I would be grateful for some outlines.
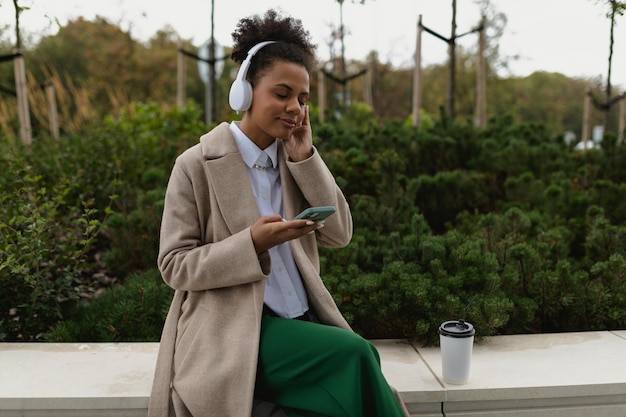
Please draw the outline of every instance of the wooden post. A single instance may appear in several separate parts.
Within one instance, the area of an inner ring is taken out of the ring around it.
[[[59,139],[59,129],[58,112],[54,85],[49,78],[45,83],[45,91],[48,108],[49,121],[50,125],[50,130],[52,135],[55,139]]]
[[[343,0],[339,1],[340,13],[340,28],[339,32],[340,36],[341,53],[340,70],[341,68],[340,77],[345,82],[341,83],[342,99],[342,107],[341,111],[344,113],[348,105],[349,98],[348,97],[348,91],[346,78],[347,76],[347,72],[345,54],[345,29],[343,21]]]
[[[318,68],[317,75],[318,73],[318,107],[319,109],[318,114],[319,122],[322,123],[325,121],[326,95],[326,77],[322,69],[323,68]]]
[[[186,98],[185,87],[185,58],[182,50],[183,48],[183,44],[181,40],[178,43],[177,68],[177,98],[176,102],[178,106],[183,106],[185,102]]]
[[[374,73],[376,65],[376,60],[374,55],[372,54],[369,64],[369,70],[365,73],[364,82],[364,100],[367,105],[374,111],[373,88],[373,81]]]
[[[20,125],[20,136],[24,145],[30,145],[32,142],[32,132],[28,98],[26,80],[24,59],[22,54],[17,50],[14,52],[18,55],[14,59],[14,72],[15,76],[17,100],[19,121]]]
[[[486,20],[484,15],[481,20],[479,35],[479,44],[477,69],[476,94],[475,125],[479,127],[486,127],[486,67],[485,50],[485,24]]]
[[[624,143],[624,131],[626,127],[626,93],[623,93],[620,102],[619,110],[620,109],[619,113],[618,128],[618,143]]]
[[[587,149],[587,144],[589,137],[589,126],[591,106],[591,93],[588,89],[584,100],[583,113],[583,123],[581,135],[581,140],[583,144],[584,149]]]
[[[415,53],[414,60],[413,86],[412,103],[412,127],[418,127],[421,121],[420,118],[420,114],[422,95],[422,89],[421,52],[422,21],[422,15],[419,15],[418,22]]]

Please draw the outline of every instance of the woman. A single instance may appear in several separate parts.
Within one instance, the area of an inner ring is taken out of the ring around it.
[[[242,19],[233,34],[232,58],[242,66],[231,91],[230,102],[234,109],[243,112],[242,121],[220,124],[176,159],[167,188],[162,224],[158,264],[165,282],[176,291],[164,326],[149,410],[149,416],[249,417],[255,398],[279,404],[289,416],[395,416],[408,415],[380,372],[377,353],[372,345],[351,331],[319,276],[318,244],[341,248],[350,242],[353,225],[347,201],[313,145],[307,102],[309,95],[309,74],[314,64],[314,47],[298,19],[284,18],[271,9],[264,15]],[[324,222],[292,219],[305,208],[314,206],[335,206],[336,212]]]

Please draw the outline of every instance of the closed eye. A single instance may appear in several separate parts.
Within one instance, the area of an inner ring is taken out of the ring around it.
[[[289,96],[285,94],[281,94],[277,93],[276,95],[279,99],[284,100],[288,99],[289,97]],[[298,98],[298,101],[301,106],[307,105],[306,104],[307,99]]]

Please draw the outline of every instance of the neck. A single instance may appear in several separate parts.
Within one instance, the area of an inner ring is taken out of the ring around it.
[[[240,130],[253,142],[262,150],[268,147],[277,139],[268,135],[257,127],[253,123],[249,122],[245,114],[239,126]]]

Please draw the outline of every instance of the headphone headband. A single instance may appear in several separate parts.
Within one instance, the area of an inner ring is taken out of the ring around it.
[[[257,44],[252,47],[248,52],[246,60],[247,59],[251,59],[260,49],[269,44],[275,43],[278,41],[274,41],[270,40],[268,41],[264,41]]]

